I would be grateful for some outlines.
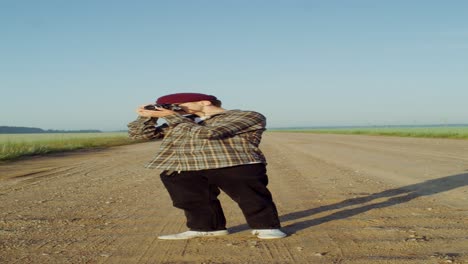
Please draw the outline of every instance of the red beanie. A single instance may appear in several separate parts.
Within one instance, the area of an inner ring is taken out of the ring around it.
[[[176,94],[171,94],[163,96],[157,99],[156,102],[158,104],[166,104],[183,103],[201,101],[207,100],[208,101],[217,100],[216,96],[198,93],[174,93]]]

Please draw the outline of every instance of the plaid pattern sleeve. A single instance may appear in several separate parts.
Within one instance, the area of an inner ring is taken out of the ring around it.
[[[130,138],[137,140],[149,140],[163,138],[165,131],[168,126],[166,123],[160,126],[156,126],[157,118],[153,118],[143,117],[139,116],[136,120],[131,122],[127,125],[128,129],[128,134]]]
[[[171,128],[166,135],[155,158],[146,167],[166,170],[187,171],[210,169],[255,163],[266,163],[265,157],[259,148],[260,141],[266,125],[266,120],[264,116],[259,113],[251,111],[229,110],[213,116],[199,123],[178,114],[164,117]]]
[[[249,131],[250,129],[257,130],[259,125],[264,128],[266,124],[266,120],[264,116],[259,113],[250,111],[239,111],[236,115],[232,115],[226,123],[226,119],[221,122],[211,122],[212,126],[194,126],[193,122],[179,115],[173,115],[165,117],[167,122],[172,125],[177,125],[178,129],[183,130],[190,134],[193,137],[203,139],[220,139],[234,135],[241,131],[245,133]]]

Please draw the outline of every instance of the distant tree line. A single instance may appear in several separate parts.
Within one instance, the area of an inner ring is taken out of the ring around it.
[[[32,133],[100,133],[103,131],[97,130],[50,130],[52,129],[45,130],[40,128],[28,127],[18,127],[4,126],[0,126],[0,134],[11,134]]]

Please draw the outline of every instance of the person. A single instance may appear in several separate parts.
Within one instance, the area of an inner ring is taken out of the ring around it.
[[[221,107],[221,101],[212,95],[197,93],[176,93],[163,96],[156,100],[156,110],[147,110],[143,105],[136,110],[139,117],[128,125],[129,136],[134,139],[163,139],[157,155],[146,167],[162,170],[160,177],[175,207],[184,210],[188,231],[176,234],[158,236],[159,239],[172,240],[227,235],[226,219],[218,197],[221,190],[237,203],[254,235],[261,239],[272,239],[286,237],[281,227],[276,206],[267,187],[266,158],[259,148],[262,134],[265,130],[266,120],[262,114],[253,111],[227,110]],[[179,111],[158,107],[163,104],[178,107]],[[159,118],[165,119],[165,124],[156,127]]]

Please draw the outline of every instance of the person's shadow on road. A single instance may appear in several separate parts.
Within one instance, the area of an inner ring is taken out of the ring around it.
[[[342,210],[323,217],[303,221],[290,224],[283,227],[285,231],[291,234],[303,229],[318,225],[326,222],[348,218],[374,209],[378,209],[408,202],[416,198],[444,192],[468,185],[468,173],[464,173],[431,180],[398,188],[388,190],[363,197],[348,199],[338,203],[333,204],[287,214],[280,217],[282,222],[294,220],[306,217],[326,211],[339,209],[361,205],[360,207]],[[378,203],[366,204],[374,200],[383,198],[389,198],[386,200]]]
[[[431,180],[398,188],[388,190],[363,197],[348,199],[341,202],[300,211],[290,213],[280,216],[281,222],[285,222],[304,218],[327,211],[342,209],[342,210],[323,217],[296,222],[287,225],[282,228],[287,234],[293,234],[298,231],[330,221],[343,219],[357,215],[374,209],[378,209],[408,202],[418,197],[427,196],[448,191],[468,185],[468,173],[464,173]],[[230,228],[233,232],[238,232],[248,228],[247,225],[240,225]],[[374,200],[384,198],[389,198],[382,202],[366,204]],[[347,207],[354,207],[350,209],[343,209]]]

